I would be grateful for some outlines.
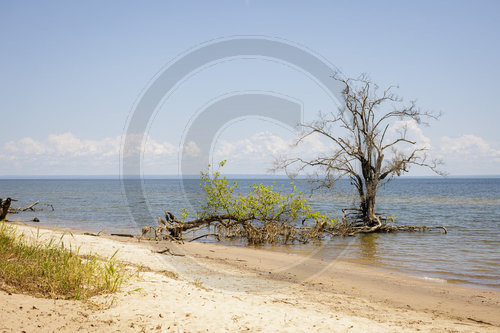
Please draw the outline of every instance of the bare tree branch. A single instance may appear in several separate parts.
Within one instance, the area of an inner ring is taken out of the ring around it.
[[[324,177],[320,182],[320,187],[332,187],[339,179],[348,176],[359,195],[361,218],[369,228],[380,226],[380,220],[375,213],[375,199],[378,188],[392,179],[408,171],[410,166],[419,166],[428,168],[439,174],[444,174],[437,169],[441,161],[429,159],[426,148],[417,147],[417,142],[407,138],[407,127],[401,130],[398,137],[387,140],[387,134],[395,120],[414,121],[418,124],[422,124],[424,118],[435,119],[440,116],[421,111],[416,105],[416,101],[410,101],[408,105],[403,104],[403,99],[391,92],[396,86],[390,86],[378,94],[378,86],[364,74],[356,78],[345,78],[336,73],[332,77],[343,85],[342,95],[344,106],[339,108],[336,114],[320,115],[319,120],[301,125],[305,131],[296,141],[297,146],[312,134],[317,134],[333,143],[336,148],[327,156],[319,156],[310,160],[299,157],[279,159],[276,164],[276,168],[285,170],[289,174],[293,173],[297,174],[310,169],[319,169]],[[399,147],[406,147],[407,155]],[[390,148],[392,152],[387,155],[385,151]]]

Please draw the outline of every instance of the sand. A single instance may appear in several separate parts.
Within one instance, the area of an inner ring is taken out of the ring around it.
[[[0,332],[227,332],[254,331],[271,332],[464,332],[500,332],[500,291],[478,289],[405,275],[397,272],[341,261],[326,262],[315,258],[247,248],[230,247],[216,244],[155,242],[117,237],[97,237],[65,232],[61,230],[37,229],[31,226],[15,225],[18,230],[33,238],[37,233],[44,239],[62,237],[64,242],[80,248],[80,253],[110,256],[118,249],[117,258],[130,266],[131,271],[137,271],[137,265],[143,266],[142,272],[129,279],[118,294],[96,296],[86,302],[43,299],[21,294],[9,294],[0,290]],[[163,255],[154,252],[168,249]]]

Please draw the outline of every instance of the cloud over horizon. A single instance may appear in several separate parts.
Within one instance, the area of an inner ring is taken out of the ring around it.
[[[55,174],[72,175],[119,174],[120,152],[124,137],[120,136],[103,138],[99,140],[82,139],[69,132],[59,134],[51,134],[44,140],[35,140],[29,136],[16,141],[4,142],[0,155],[0,175],[47,175]],[[214,163],[227,158],[229,163],[225,171],[229,173],[254,174],[265,173],[272,165],[274,158],[288,154],[310,158],[331,151],[332,147],[328,142],[315,135],[310,136],[299,146],[291,149],[293,139],[285,139],[268,131],[260,131],[248,137],[235,140],[218,140],[214,145],[211,158]],[[494,174],[500,159],[500,150],[480,137],[472,134],[468,134],[457,137],[442,136],[438,142],[432,145],[433,155],[441,158],[446,162],[445,169],[452,174]],[[144,174],[176,174],[178,169],[179,148],[168,142],[160,142],[148,136],[138,147],[144,147],[142,162]],[[431,148],[431,140],[425,136],[415,122],[396,122],[387,135],[395,135],[398,131],[406,129],[409,137],[416,140],[421,147]],[[188,142],[183,151],[194,156],[199,153],[199,148]]]
[[[5,161],[0,167],[0,174],[10,175],[17,174],[65,174],[69,175],[92,174],[118,174],[120,153],[124,140],[124,136],[109,137],[98,140],[81,139],[69,132],[61,134],[50,134],[45,141],[37,141],[27,136],[17,141],[9,141],[3,144],[0,158]],[[168,142],[159,142],[148,137],[145,139],[144,154],[151,163],[155,163],[163,157],[172,157],[176,155],[178,149]]]

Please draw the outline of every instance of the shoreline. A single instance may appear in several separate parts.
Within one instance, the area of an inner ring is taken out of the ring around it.
[[[407,269],[402,267],[393,266],[382,263],[377,264],[357,259],[358,258],[348,258],[339,256],[334,259],[336,261],[344,262],[349,264],[358,265],[378,270],[394,273],[412,278],[446,284],[467,288],[482,290],[488,290],[500,292],[500,287],[496,285],[483,284],[470,282],[466,280],[461,280],[453,278],[447,278],[436,275],[428,274],[430,275],[425,275],[425,273]],[[265,248],[263,251],[269,251],[281,253],[286,253],[286,251],[277,250]],[[294,255],[302,256],[302,253],[290,253]],[[231,246],[233,245],[220,244],[219,245]],[[207,243],[217,245],[217,243]],[[326,258],[324,261],[328,261]]]
[[[491,285],[483,283],[476,283],[466,280],[462,280],[452,277],[446,277],[431,273],[427,275],[425,273],[409,269],[402,266],[383,264],[385,263],[372,263],[360,260],[356,258],[339,257],[334,257],[334,260],[369,267],[375,269],[389,271],[419,279],[454,285],[469,288],[484,290],[490,290],[500,292],[500,285]],[[103,229],[99,230],[86,227],[65,227],[47,223],[34,223],[30,221],[11,221],[11,223],[21,224],[29,227],[52,230],[65,231],[82,234],[87,233],[104,233],[100,236],[107,236],[111,237],[110,233],[123,233],[132,235],[135,237],[141,236],[137,226],[123,229],[117,229],[117,231],[112,231]],[[287,254],[287,251],[276,246],[275,248],[263,246],[249,246],[242,244],[235,244],[220,242],[209,242],[199,241],[195,243],[201,244],[216,245],[239,248],[256,249],[268,252],[284,253]],[[303,251],[296,251],[288,254],[296,255],[300,257],[305,255]],[[323,261],[328,261],[331,256],[326,255]],[[295,245],[289,245],[290,248]]]
[[[26,234],[35,234],[38,228],[42,237],[62,237],[63,241],[80,247],[81,253],[93,252],[103,256],[110,256],[118,249],[117,259],[132,264],[145,266],[148,271],[141,273],[140,281],[132,281],[125,289],[133,290],[138,285],[147,293],[124,291],[116,295],[98,296],[96,302],[115,297],[117,303],[106,310],[94,311],[80,309],[78,302],[68,301],[56,301],[60,303],[70,302],[65,308],[67,316],[73,316],[80,311],[88,316],[77,316],[79,325],[92,329],[89,317],[102,318],[102,326],[109,316],[120,311],[128,331],[137,331],[129,325],[143,321],[144,327],[161,327],[158,331],[165,330],[169,322],[177,322],[178,328],[189,331],[210,330],[243,330],[247,327],[252,330],[288,330],[283,328],[316,330],[351,331],[405,331],[453,330],[457,331],[498,330],[500,326],[500,291],[438,282],[382,268],[339,260],[328,263],[318,258],[305,258],[298,255],[251,248],[204,243],[191,243],[177,244],[164,241],[158,242],[110,236],[87,236],[77,230],[47,228],[9,223]],[[163,308],[180,311],[183,305],[193,310],[181,319],[165,314],[159,317],[159,313],[149,319],[139,318],[132,305],[131,299],[148,305],[157,312]],[[0,311],[0,321],[14,325],[11,330],[24,329],[28,323],[18,320],[23,311],[12,308],[12,312]],[[21,301],[48,302],[51,308],[56,307],[53,300],[35,299],[26,295],[13,295]],[[0,302],[3,309],[9,309],[11,297],[1,294]],[[276,313],[284,318],[288,326],[276,325]],[[174,272],[180,276],[178,280],[165,277],[164,271]],[[159,300],[163,298],[176,297],[171,305]],[[122,327],[117,321],[108,325],[114,329]],[[224,316],[222,323],[215,320],[216,316]],[[207,312],[207,303],[216,306]],[[61,316],[61,323],[72,325]],[[231,318],[226,318],[227,312],[234,314]],[[71,331],[70,326],[60,329]],[[164,254],[153,253],[167,250]],[[152,292],[158,297],[150,297]]]

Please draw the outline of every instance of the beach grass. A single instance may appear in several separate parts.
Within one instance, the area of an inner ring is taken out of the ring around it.
[[[0,288],[10,292],[25,293],[37,296],[58,299],[86,299],[93,296],[106,293],[112,293],[118,291],[124,280],[125,276],[124,266],[114,259],[114,254],[110,259],[103,260],[94,256],[80,256],[78,250],[65,247],[61,239],[51,239],[42,241],[39,235],[34,239],[29,239],[4,222],[0,222]]]

